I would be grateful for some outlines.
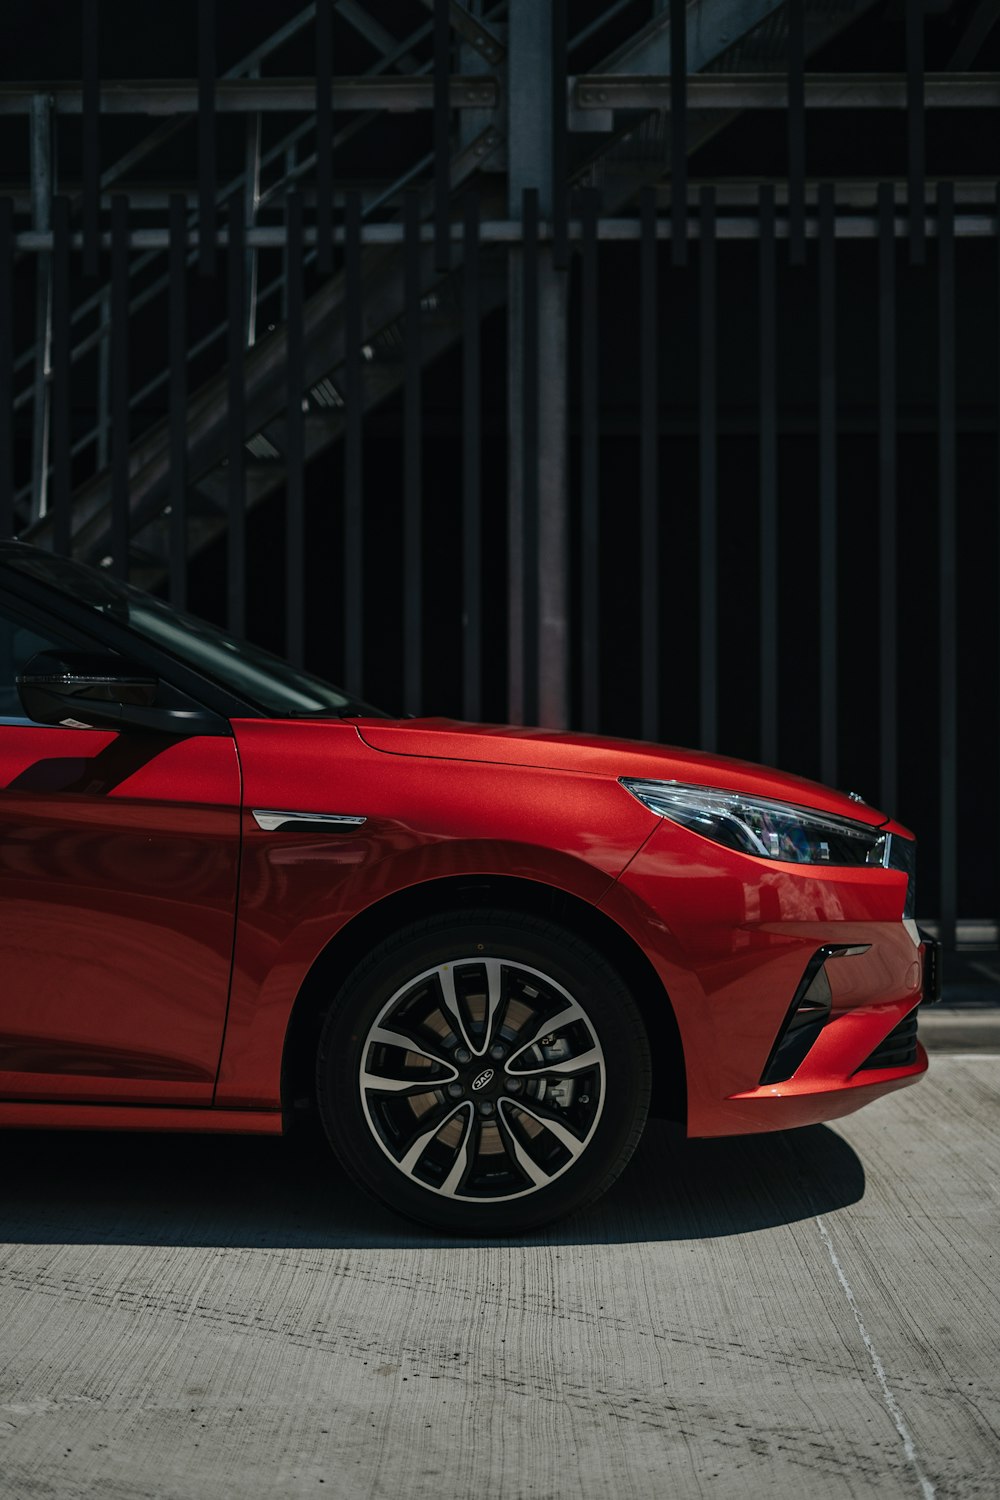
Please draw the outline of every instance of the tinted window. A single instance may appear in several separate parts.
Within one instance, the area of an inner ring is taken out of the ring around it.
[[[48,649],[66,649],[78,647],[82,642],[67,635],[61,636],[48,630],[42,633],[39,628],[13,613],[6,605],[0,608],[0,722],[12,720],[23,723],[28,722],[17,694],[15,679],[27,661],[38,652]]]
[[[159,599],[83,564],[24,546],[11,546],[0,553],[3,564],[36,578],[92,610],[110,618],[269,715],[284,717],[328,717],[381,716],[381,712],[324,680],[290,666],[287,662],[202,620],[174,609]]]

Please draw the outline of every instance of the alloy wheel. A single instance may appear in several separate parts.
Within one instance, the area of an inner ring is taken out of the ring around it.
[[[379,1013],[360,1050],[359,1086],[363,1113],[374,1140],[399,1172],[417,1186],[446,1198],[474,1204],[524,1198],[549,1186],[582,1157],[596,1130],[605,1102],[605,1059],[598,1035],[580,1001],[547,973],[511,958],[476,955],[451,959],[424,970],[396,989]]]

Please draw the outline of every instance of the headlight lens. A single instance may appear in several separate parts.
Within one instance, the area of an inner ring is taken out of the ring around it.
[[[664,781],[621,778],[621,784],[650,810],[727,847],[762,858],[791,862],[842,866],[883,865],[888,855],[889,835],[876,828],[847,819],[771,799],[707,787]]]

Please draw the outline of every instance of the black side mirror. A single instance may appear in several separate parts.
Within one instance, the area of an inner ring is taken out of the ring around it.
[[[159,686],[158,677],[147,669],[117,655],[78,651],[43,651],[30,658],[16,680],[19,698],[26,715],[37,723],[75,728],[135,728],[180,735],[218,732],[219,719],[206,711],[155,707]]]

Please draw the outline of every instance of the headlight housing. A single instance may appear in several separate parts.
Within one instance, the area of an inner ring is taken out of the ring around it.
[[[884,865],[889,857],[890,836],[877,827],[776,800],[732,791],[668,781],[620,778],[621,784],[648,809],[729,848],[766,859],[814,865],[851,866]]]

